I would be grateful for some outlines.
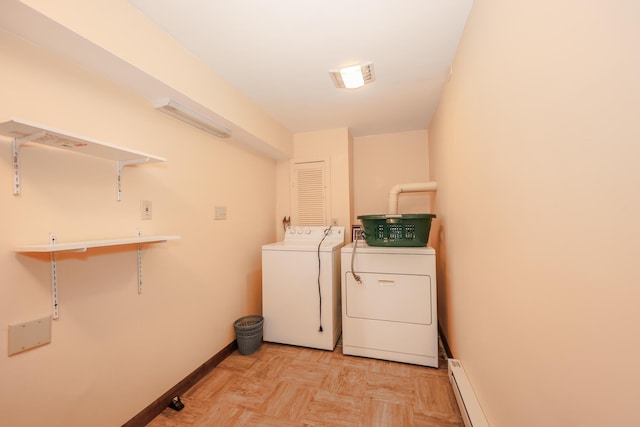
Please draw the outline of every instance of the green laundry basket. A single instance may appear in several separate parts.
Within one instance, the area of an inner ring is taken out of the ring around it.
[[[434,214],[383,214],[379,215],[362,215],[357,217],[362,222],[365,241],[370,246],[414,247],[426,246],[428,241],[432,219],[437,216]]]
[[[264,317],[259,315],[248,315],[235,320],[234,325],[239,352],[244,355],[248,355],[253,353],[258,350],[262,341]]]

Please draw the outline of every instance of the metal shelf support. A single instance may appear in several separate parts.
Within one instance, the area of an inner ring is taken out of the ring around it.
[[[20,149],[22,145],[33,140],[44,136],[45,132],[41,131],[34,134],[30,135],[20,138],[14,138],[12,145],[12,158],[13,166],[12,164],[13,174],[13,195],[20,195],[21,191],[20,182]]]
[[[52,296],[52,317],[54,320],[59,318],[58,288],[57,271],[57,266],[55,256],[55,250],[50,253],[51,274]],[[54,246],[56,239],[55,234],[50,234],[50,245]]]
[[[142,268],[142,242],[138,243],[137,252],[137,258],[138,278],[138,294],[142,294],[143,290]],[[141,233],[139,230],[137,233],[138,237],[141,237]]]
[[[126,166],[144,163],[148,162],[151,159],[147,158],[141,158],[139,159],[121,160],[116,162],[117,172],[117,201],[121,201],[121,174],[124,167]]]

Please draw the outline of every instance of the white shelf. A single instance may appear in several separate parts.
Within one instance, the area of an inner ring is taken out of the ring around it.
[[[173,235],[151,236],[142,236],[138,233],[136,237],[71,242],[61,243],[57,242],[55,235],[51,234],[49,244],[25,245],[14,247],[14,251],[18,253],[50,253],[52,297],[52,319],[58,319],[59,315],[58,283],[57,264],[55,253],[63,251],[70,251],[83,252],[91,248],[105,247],[137,244],[138,293],[142,293],[143,284],[142,275],[142,244],[147,243],[155,243],[166,242],[170,240],[177,240],[181,236]]]
[[[120,200],[121,193],[120,186],[120,175],[123,167],[134,164],[147,163],[166,162],[164,158],[141,152],[120,147],[43,125],[16,118],[0,123],[0,135],[13,138],[14,194],[20,194],[19,151],[22,145],[26,143],[34,143],[110,160],[117,162],[117,200]]]
[[[142,160],[145,162],[165,162],[166,159],[141,152],[119,147],[92,139],[24,120],[16,118],[0,123],[0,134],[6,136],[18,139],[28,138],[28,142],[32,142],[46,145],[92,156],[117,161]]]
[[[46,253],[66,251],[78,251],[83,252],[90,248],[114,246],[145,243],[166,242],[166,241],[179,239],[180,237],[176,235],[167,235],[163,236],[143,236],[137,237],[102,240],[84,241],[71,242],[61,243],[57,242],[45,244],[27,245],[18,246],[14,248],[14,252],[25,253]]]

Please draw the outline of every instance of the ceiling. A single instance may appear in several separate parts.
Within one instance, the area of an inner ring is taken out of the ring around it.
[[[347,127],[356,136],[426,129],[437,106],[442,88],[448,77],[451,63],[473,0],[280,0],[276,1],[256,0],[128,0],[169,34],[293,133]],[[374,63],[376,81],[359,89],[336,89],[328,72],[348,65]]]

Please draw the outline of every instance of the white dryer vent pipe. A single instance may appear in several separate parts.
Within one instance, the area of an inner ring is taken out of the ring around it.
[[[398,184],[391,188],[389,193],[388,210],[388,214],[397,214],[398,206],[398,197],[400,193],[407,192],[435,192],[437,188],[437,183],[432,181],[431,182],[413,183],[402,184]]]

